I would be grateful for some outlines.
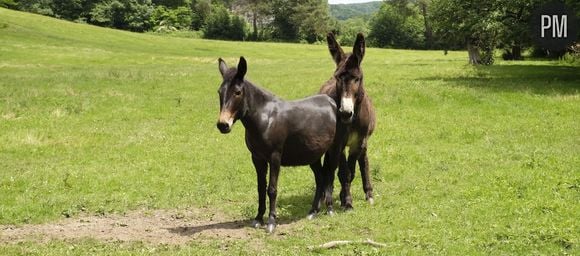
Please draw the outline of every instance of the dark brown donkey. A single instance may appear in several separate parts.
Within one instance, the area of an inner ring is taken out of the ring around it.
[[[320,93],[328,95],[334,99],[339,109],[338,112],[341,122],[346,128],[346,135],[339,139],[339,145],[341,154],[340,159],[338,176],[341,183],[341,190],[340,194],[341,204],[346,209],[352,209],[352,197],[350,191],[350,186],[355,174],[355,166],[358,159],[363,183],[363,188],[367,200],[373,205],[373,200],[372,187],[369,176],[369,166],[367,154],[367,142],[375,127],[375,113],[369,97],[365,92],[363,84],[363,74],[361,65],[365,52],[365,42],[364,37],[361,32],[357,36],[352,53],[345,54],[332,33],[328,33],[327,38],[328,47],[337,66],[332,78],[321,87]],[[344,150],[347,145],[349,147],[348,160],[344,154]]]
[[[218,67],[224,80],[219,88],[220,108],[220,113],[217,127],[221,133],[229,133],[235,121],[240,119],[245,128],[245,141],[257,173],[258,195],[259,203],[258,212],[252,225],[259,228],[263,223],[263,218],[266,208],[265,201],[267,192],[269,198],[270,208],[267,230],[270,234],[276,227],[276,210],[277,184],[280,166],[289,166],[310,165],[315,175],[316,190],[309,217],[319,212],[322,196],[330,195],[324,198],[330,214],[332,207],[332,185],[327,180],[332,178],[338,163],[339,151],[333,147],[335,153],[325,155],[324,170],[319,159],[330,149],[334,142],[337,122],[337,108],[333,99],[325,95],[318,95],[295,101],[285,101],[244,79],[247,68],[246,60],[241,57],[237,68],[228,68],[225,62],[220,58]],[[265,183],[268,165],[270,169],[269,184]]]

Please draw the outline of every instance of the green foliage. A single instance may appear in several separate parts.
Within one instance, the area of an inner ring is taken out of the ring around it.
[[[272,24],[272,37],[286,41],[298,41],[302,40],[311,43],[322,40],[330,29],[330,19],[327,2],[323,0],[301,0],[297,1],[273,0],[271,5],[273,19]]]
[[[0,7],[12,9],[17,9],[18,5],[18,3],[14,0],[0,0]]]
[[[248,37],[248,40],[259,41],[263,41],[271,39],[271,34],[270,32],[271,28],[269,25],[272,17],[272,13],[271,9],[273,8],[271,0],[239,0],[237,2],[242,13],[244,13],[248,20],[252,28],[252,30]]]
[[[83,3],[87,1],[84,0],[55,0],[51,6],[54,13],[55,17],[73,21],[78,20],[82,17],[83,13]]]
[[[92,18],[91,23],[99,25],[138,32],[142,32],[151,29],[152,27],[150,16],[153,11],[153,7],[150,0],[113,0],[109,2],[104,2],[97,4],[91,12]]]
[[[54,13],[51,7],[53,3],[53,0],[19,0],[15,2],[18,4],[18,9],[24,11],[43,15],[50,16],[54,16]]]
[[[182,6],[175,9],[168,9],[164,6],[157,6],[153,11],[150,17],[150,23],[158,26],[154,28],[155,31],[162,30],[180,30],[189,29],[192,23],[192,18],[193,14],[191,9],[187,7]]]
[[[280,40],[287,41],[296,41],[298,37],[298,26],[294,22],[292,18],[294,11],[292,3],[294,3],[293,1],[279,0],[272,0],[272,10],[273,20],[271,24],[272,28],[272,37]]]
[[[200,30],[202,27],[206,25],[206,22],[209,15],[211,11],[211,5],[210,0],[195,0],[191,3],[192,13],[192,23],[191,25],[192,29],[196,30]]]
[[[157,27],[159,28],[155,31],[147,32],[146,33],[157,35],[160,35],[179,38],[198,39],[204,38],[203,37],[203,32],[201,31],[189,30],[180,30],[168,28],[165,29]]]
[[[241,41],[245,39],[246,35],[246,21],[242,17],[235,15],[234,14],[231,18],[230,31],[229,35],[229,39]]]
[[[423,18],[418,14],[416,7],[408,5],[397,6],[393,3],[385,3],[370,22],[370,27],[369,40],[372,46],[387,48],[407,48],[416,49],[423,48],[425,44],[425,30]]]
[[[206,26],[203,28],[204,36],[205,38],[216,39],[239,40],[243,40],[245,37],[245,29],[246,25],[245,21],[241,17],[234,15],[231,16],[225,7],[221,5],[218,5],[213,8],[211,13],[208,18]]]
[[[502,55],[507,59],[522,59],[521,53],[528,47],[532,46],[529,23],[533,11],[540,6],[549,2],[548,0],[527,0],[505,1],[492,0],[480,1],[435,0],[432,6],[431,18],[434,22],[435,31],[443,44],[450,48],[458,48],[467,44],[477,51],[482,50],[481,64],[492,64],[494,49],[499,48],[506,52]],[[564,3],[575,12],[579,12],[577,1],[569,1]],[[561,56],[563,52],[554,56]]]
[[[152,3],[156,6],[163,6],[170,9],[177,9],[175,8],[186,6],[191,3],[191,0],[152,0]]]
[[[493,63],[493,55],[498,39],[504,28],[500,21],[502,13],[496,0],[477,1],[444,0],[433,1],[433,10],[431,14],[433,18],[435,30],[444,45],[450,46],[454,45],[465,44],[469,45],[475,54],[470,55],[470,63],[475,64],[489,64]],[[483,50],[483,58],[479,59],[479,51]]]
[[[498,47],[505,50],[508,54],[512,54],[508,59],[521,59],[521,56],[513,56],[513,55],[512,48],[520,48],[515,50],[521,51],[526,48],[532,46],[532,39],[530,33],[530,27],[529,23],[531,19],[532,12],[537,8],[540,1],[536,0],[515,0],[513,1],[506,1],[499,3],[499,8],[502,15],[500,22],[502,26],[502,32],[498,36]]]
[[[326,34],[329,30],[329,21],[330,19],[327,1],[323,0],[307,0],[301,4],[295,5],[293,11],[292,20],[298,29],[299,40],[304,40],[309,43],[313,43],[319,41],[324,40]]]
[[[346,20],[338,22],[338,31],[335,31],[338,40],[341,45],[351,46],[354,45],[355,40],[358,33],[362,33],[365,35],[369,35],[369,25],[367,21],[362,18],[351,18]],[[376,46],[370,42],[369,42],[369,46]]]
[[[383,3],[379,1],[362,3],[344,4],[330,4],[330,10],[331,16],[337,19],[342,21],[347,20],[353,18],[368,18],[372,16],[377,13]]]

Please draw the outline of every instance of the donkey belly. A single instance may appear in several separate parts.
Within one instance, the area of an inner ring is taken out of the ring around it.
[[[314,139],[306,140],[299,138],[301,137],[291,136],[286,141],[282,154],[281,165],[286,166],[293,166],[308,165],[313,163],[319,160],[322,156],[328,149],[332,141],[332,138],[328,136],[321,136]]]

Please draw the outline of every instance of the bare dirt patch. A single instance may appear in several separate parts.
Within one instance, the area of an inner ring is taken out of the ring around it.
[[[64,219],[54,223],[17,225],[0,225],[0,243],[15,243],[23,241],[30,241],[45,242],[56,239],[69,240],[88,238],[106,241],[121,241],[125,242],[138,241],[155,244],[184,244],[194,240],[203,240],[218,239],[225,240],[250,239],[258,231],[250,228],[248,220],[234,220],[222,214],[208,213],[202,209],[189,210],[140,210],[121,215],[91,216],[82,216]]]

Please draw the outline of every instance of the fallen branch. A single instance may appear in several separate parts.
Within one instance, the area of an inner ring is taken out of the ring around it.
[[[386,247],[386,244],[376,242],[372,240],[367,238],[366,240],[362,241],[339,240],[335,241],[331,241],[318,246],[311,246],[307,247],[311,250],[314,249],[328,249],[337,247],[341,245],[352,244],[365,244],[370,245],[376,247]]]

